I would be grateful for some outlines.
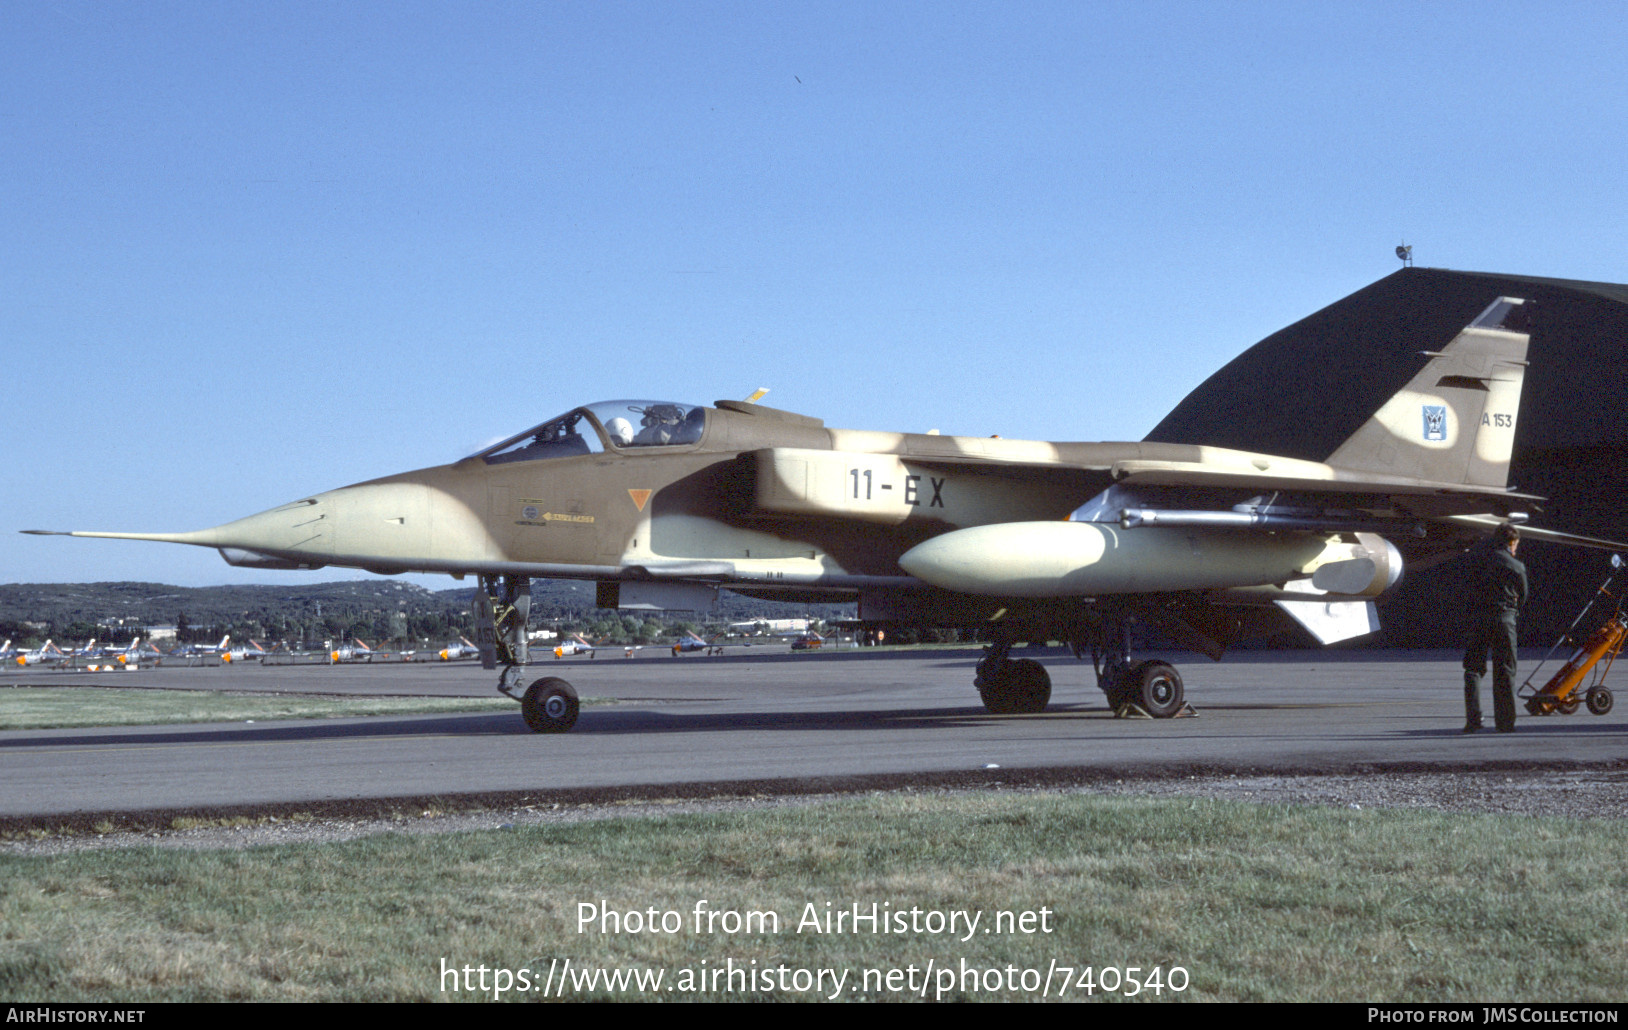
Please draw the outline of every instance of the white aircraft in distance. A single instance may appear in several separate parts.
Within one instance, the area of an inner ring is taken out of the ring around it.
[[[703,651],[708,655],[722,654],[727,647],[752,647],[752,642],[748,641],[725,643],[718,642],[716,635],[710,640],[704,639],[693,633],[687,633],[671,646],[671,652],[675,657],[685,653]]]
[[[355,662],[371,662],[378,653],[358,638],[353,638],[353,643],[333,648],[331,642],[327,645],[330,663]]]
[[[54,645],[53,641],[48,639],[40,648],[33,651],[20,650],[15,654],[14,661],[21,666],[58,664],[67,660],[68,656]]]
[[[141,638],[137,637],[133,639],[129,645],[119,650],[101,649],[86,666],[87,671],[95,671],[139,668],[142,662],[155,662],[163,657],[163,653],[149,646],[144,649],[141,645]]]
[[[179,646],[166,654],[171,657],[186,657],[220,655],[227,651],[230,639],[229,635],[225,635],[217,645],[188,644]]]
[[[768,635],[780,637],[798,637],[810,631],[812,620],[806,617],[786,619],[759,619],[729,624],[729,631],[736,635]]]
[[[632,657],[635,651],[641,650],[643,645],[626,645],[604,644],[596,645],[587,641],[579,634],[574,634],[552,650],[556,659],[587,654],[590,659],[595,658],[597,650],[624,650],[624,657]]]
[[[479,648],[461,636],[459,644],[451,644],[437,652],[437,658],[441,661],[451,661],[480,658]]]
[[[579,634],[574,634],[552,650],[556,659],[583,654],[587,654],[590,658],[594,657],[596,647],[588,642]]]
[[[263,659],[267,653],[265,647],[252,639],[248,646],[235,648],[227,647],[221,652],[223,662],[238,662]]]

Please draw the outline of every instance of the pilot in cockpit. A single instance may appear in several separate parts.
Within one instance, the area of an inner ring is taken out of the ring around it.
[[[628,446],[632,444],[634,439],[634,430],[628,419],[621,417],[614,417],[605,424],[605,428],[613,443],[619,446]]]
[[[642,415],[641,428],[635,439],[636,443],[650,445],[661,445],[671,442],[675,428],[683,421],[683,411],[675,404],[653,404],[642,409],[636,408],[632,409]]]

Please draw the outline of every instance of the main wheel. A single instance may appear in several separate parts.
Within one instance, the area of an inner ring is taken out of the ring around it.
[[[977,664],[974,684],[987,711],[993,714],[1011,714],[1013,710],[1010,705],[1010,694],[1006,687],[1006,670],[1012,664],[1005,660],[999,660],[986,656]]]
[[[1136,700],[1135,685],[1141,668],[1146,662],[1137,662],[1126,666],[1108,665],[1099,673],[1098,685],[1105,695],[1110,709],[1117,711],[1122,705]]]
[[[1154,718],[1166,718],[1174,716],[1182,708],[1184,701],[1184,687],[1181,677],[1174,667],[1165,662],[1149,661],[1135,669],[1133,684],[1136,693],[1135,700]]]
[[[989,713],[994,714],[1013,714],[1014,710],[1011,706],[1011,698],[998,682],[986,682],[987,678],[980,680],[977,688],[982,702]]]
[[[986,659],[980,665],[975,684],[986,709],[993,714],[1022,714],[1042,711],[1049,702],[1051,691],[1049,675],[1042,664],[1032,659],[1007,660],[996,663]]]
[[[1597,686],[1589,689],[1584,699],[1591,714],[1603,716],[1611,711],[1614,703],[1614,696],[1608,688],[1601,686]]]
[[[1012,711],[1019,713],[1037,713],[1043,711],[1049,702],[1052,687],[1048,672],[1042,664],[1033,659],[1024,658],[1012,663],[1004,676],[1006,688],[1011,699]]]
[[[570,731],[577,719],[579,710],[579,697],[571,684],[557,677],[547,677],[536,681],[527,688],[522,700],[522,714],[531,731],[541,733],[554,733]]]

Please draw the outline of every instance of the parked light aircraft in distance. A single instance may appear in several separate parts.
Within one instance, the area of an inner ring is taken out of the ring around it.
[[[730,633],[740,635],[767,635],[787,637],[795,637],[810,631],[811,622],[810,618],[794,618],[792,619],[760,619],[749,621],[731,623],[728,628]]]
[[[234,648],[229,646],[229,635],[226,639],[227,646],[220,652],[224,662],[239,662],[263,659],[267,653],[266,649],[257,641],[251,640],[248,645]]]
[[[382,656],[359,638],[353,638],[352,643],[333,646],[331,641],[325,645],[331,663],[358,662],[370,662],[376,657]]]
[[[532,577],[596,580],[601,607],[711,611],[719,589],[803,604],[858,599],[860,620],[872,626],[978,627],[993,637],[974,678],[985,707],[996,713],[1039,712],[1050,700],[1050,676],[1037,661],[1008,656],[1018,640],[1061,639],[1092,655],[1100,687],[1117,710],[1133,704],[1156,716],[1176,715],[1185,707],[1183,679],[1169,663],[1132,659],[1131,624],[1147,623],[1187,648],[1218,658],[1229,645],[1293,615],[1326,642],[1376,630],[1373,601],[1398,581],[1407,555],[1428,562],[1461,550],[1540,500],[1506,487],[1526,358],[1528,305],[1500,296],[1439,351],[1425,354],[1415,377],[1322,462],[1188,444],[1051,442],[834,429],[815,418],[732,400],[709,407],[657,401],[605,401],[569,411],[457,462],[311,495],[213,529],[168,533],[77,532],[70,535],[214,546],[232,565],[290,569],[338,565],[388,574],[416,571],[480,577],[475,603],[481,657],[535,731],[567,731],[578,717],[577,692],[561,678],[546,677],[521,690]],[[1528,527],[1526,536],[1610,548],[1612,543]]]
[[[727,647],[749,647],[753,645],[750,641],[732,642],[720,642],[717,635],[709,639],[704,639],[693,633],[686,633],[670,647],[674,656],[703,650],[709,655],[721,654]]]
[[[553,649],[554,658],[558,659],[585,654],[592,660],[600,650],[622,650],[626,657],[632,657],[635,651],[642,650],[642,645],[592,644],[587,641],[579,634],[574,634]]]
[[[166,653],[168,657],[193,657],[223,655],[228,649],[230,638],[229,633],[221,639],[216,645],[192,644],[181,645]]]
[[[66,661],[68,656],[54,645],[53,641],[48,639],[41,647],[33,651],[21,650],[15,653],[13,660],[21,666],[57,664]]]
[[[593,657],[596,647],[588,642],[578,634],[574,634],[569,638],[563,641],[553,649],[553,654],[556,659],[583,654]]]
[[[675,657],[685,653],[690,653],[698,651],[705,651],[709,654],[715,654],[720,652],[721,648],[710,640],[704,639],[693,633],[686,633],[671,645],[671,652]]]
[[[150,664],[162,658],[163,654],[150,646],[143,649],[140,638],[136,637],[123,649],[101,648],[96,653],[87,656],[89,660],[85,666],[88,671],[98,671],[112,669],[138,669],[144,661]]]
[[[480,651],[476,646],[465,638],[460,637],[460,644],[451,644],[437,652],[437,658],[442,661],[451,661],[476,658],[480,657]]]

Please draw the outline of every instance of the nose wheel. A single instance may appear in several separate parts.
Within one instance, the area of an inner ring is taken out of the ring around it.
[[[578,693],[570,683],[557,677],[545,677],[534,682],[526,690],[521,701],[523,717],[531,730],[538,733],[557,733],[569,731],[575,724],[579,711]]]

